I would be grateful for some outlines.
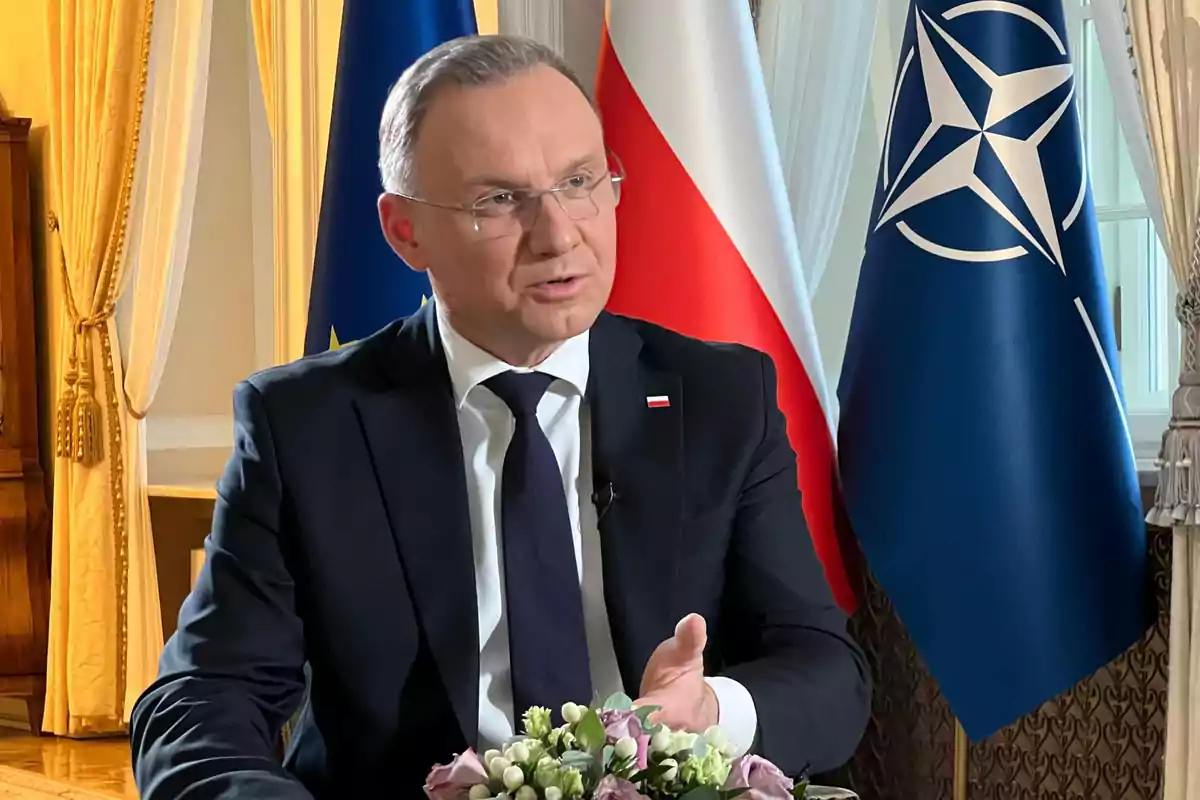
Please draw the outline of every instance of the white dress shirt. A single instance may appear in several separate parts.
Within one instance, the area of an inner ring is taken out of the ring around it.
[[[508,407],[482,383],[493,376],[509,370],[532,371],[508,365],[468,341],[452,328],[440,304],[436,305],[437,319],[455,399],[465,468],[474,557],[480,650],[480,675],[478,723],[479,753],[498,746],[514,734],[509,648],[505,609],[500,529],[501,495],[499,488],[505,454],[514,430],[514,419]],[[589,370],[589,335],[586,331],[565,342],[533,370],[555,377],[537,408],[537,415],[562,471],[578,573],[581,584],[593,695],[601,699],[623,689],[605,606],[597,514],[594,505],[589,408],[584,398]],[[707,677],[719,704],[719,722],[740,755],[751,745],[758,723],[752,696],[742,684],[724,677]]]

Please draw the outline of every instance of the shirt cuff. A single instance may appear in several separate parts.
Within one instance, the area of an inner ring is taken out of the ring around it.
[[[748,690],[740,682],[726,677],[717,676],[704,678],[715,694],[718,704],[718,724],[726,734],[734,749],[733,757],[744,755],[750,748],[755,738],[757,730],[757,713],[753,698]]]

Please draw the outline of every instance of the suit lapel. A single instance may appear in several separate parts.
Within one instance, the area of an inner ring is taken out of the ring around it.
[[[357,401],[361,421],[389,521],[405,571],[420,625],[444,682],[465,740],[473,745],[477,736],[479,676],[478,615],[471,531],[458,425],[451,388],[431,303],[403,324],[390,346],[381,348],[381,372],[388,377],[387,385]]]
[[[621,676],[627,692],[637,693],[644,665],[655,647],[673,631],[675,623],[672,606],[681,536],[683,464],[682,419],[682,382],[678,375],[653,367],[640,358],[641,338],[629,321],[603,313],[592,330],[588,395],[592,418],[593,467],[597,488],[610,481],[616,497],[599,521],[606,604]],[[667,397],[669,406],[651,407],[647,399]]]

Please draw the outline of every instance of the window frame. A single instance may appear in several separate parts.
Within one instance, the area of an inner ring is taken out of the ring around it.
[[[1156,263],[1153,248],[1147,257],[1136,262],[1122,261],[1111,271],[1106,267],[1106,276],[1115,271],[1117,283],[1109,286],[1114,305],[1114,320],[1117,326],[1121,373],[1129,429],[1138,470],[1145,477],[1155,474],[1162,436],[1170,418],[1171,399],[1179,366],[1180,331],[1169,308],[1155,308],[1145,301],[1145,292],[1165,291],[1172,307],[1176,291],[1169,265]],[[1089,180],[1093,180],[1089,76],[1092,68],[1085,42],[1088,24],[1095,24],[1090,0],[1062,0],[1069,31],[1069,40],[1077,83],[1077,104],[1085,153],[1089,166]],[[1155,248],[1157,235],[1148,204],[1099,204],[1093,185],[1093,200],[1097,224],[1144,221],[1148,245]],[[1153,263],[1159,270],[1166,267],[1165,285],[1156,289],[1147,285],[1151,280],[1164,278],[1157,271],[1152,275],[1145,267]],[[1161,373],[1162,390],[1151,390],[1151,374],[1155,369]],[[1166,350],[1166,363],[1154,364],[1156,348]],[[1165,336],[1165,344],[1151,345],[1155,336]],[[1123,147],[1124,135],[1118,124],[1116,134]]]

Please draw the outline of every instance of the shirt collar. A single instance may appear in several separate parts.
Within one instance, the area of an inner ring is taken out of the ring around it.
[[[548,374],[564,382],[580,395],[585,393],[589,371],[589,331],[585,331],[565,341],[542,362],[531,369],[507,364],[466,339],[453,328],[443,307],[435,301],[438,330],[445,356],[454,393],[456,408],[461,408],[467,396],[474,387],[496,375],[511,370],[521,372],[535,371]]]

